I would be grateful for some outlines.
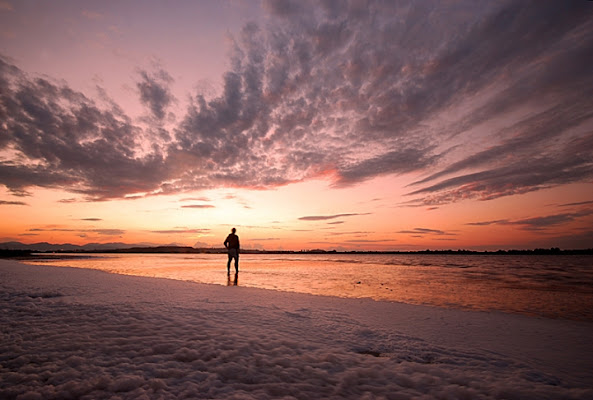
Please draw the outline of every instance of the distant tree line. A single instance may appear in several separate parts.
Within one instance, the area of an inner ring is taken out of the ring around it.
[[[557,247],[551,248],[541,248],[522,250],[514,250],[478,251],[462,249],[454,250],[450,249],[444,250],[398,251],[348,251],[326,250],[317,249],[296,251],[286,250],[271,251],[267,250],[247,249],[240,250],[244,254],[424,254],[447,255],[477,255],[481,254],[488,255],[593,255],[593,248],[587,249],[581,249],[563,250]],[[25,258],[34,257],[33,253],[39,253],[43,254],[54,253],[71,253],[82,254],[105,253],[164,253],[184,253],[217,254],[227,253],[225,248],[199,248],[176,246],[158,246],[156,247],[136,247],[120,249],[103,250],[64,250],[44,251],[9,249],[0,249],[0,258]]]

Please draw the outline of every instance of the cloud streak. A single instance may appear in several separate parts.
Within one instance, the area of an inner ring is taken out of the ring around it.
[[[27,205],[27,203],[20,201],[10,201],[0,200],[0,205]]]
[[[534,230],[532,231],[542,230],[575,221],[593,215],[593,209],[584,209],[580,211],[571,213],[562,213],[536,217],[516,220],[507,220],[507,219],[487,221],[467,223],[466,225],[475,226],[504,225],[514,225],[519,227],[524,230]]]
[[[198,234],[207,233],[211,230],[206,228],[204,229],[198,229],[178,228],[180,229],[160,230],[151,231],[152,233],[165,234]]]
[[[52,228],[33,228],[29,229],[29,232],[71,232],[80,234],[93,233],[100,235],[111,236],[120,236],[126,233],[126,231],[121,229],[87,229],[65,228],[54,227]]]
[[[367,215],[369,214],[351,213],[342,213],[344,214],[339,214],[320,216],[308,216],[300,217],[299,220],[306,221],[320,221],[329,220],[337,218],[356,216],[363,215]]]
[[[456,234],[454,233],[444,231],[436,229],[426,228],[415,228],[411,230],[403,230],[398,232],[398,233],[405,234],[409,234],[414,236],[415,237],[423,237],[424,235],[435,236],[456,236]]]

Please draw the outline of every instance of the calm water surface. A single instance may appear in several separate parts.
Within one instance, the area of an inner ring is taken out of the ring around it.
[[[97,269],[120,274],[159,277],[213,284],[246,286],[285,291],[354,298],[370,298],[378,300],[430,305],[452,308],[488,311],[493,310],[554,318],[593,321],[593,256],[570,256],[454,255],[394,255],[326,254],[322,255],[294,254],[241,255],[239,277],[226,275],[226,254],[99,254],[88,257],[29,261],[29,263]]]

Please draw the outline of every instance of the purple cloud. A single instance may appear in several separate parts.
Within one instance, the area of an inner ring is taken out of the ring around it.
[[[170,91],[168,85],[172,83],[173,79],[166,71],[159,69],[156,73],[150,74],[145,71],[140,71],[141,81],[136,84],[139,93],[141,102],[149,108],[153,117],[158,121],[162,121],[166,115],[166,110],[174,98]]]
[[[171,104],[176,101],[171,91],[172,75],[161,66],[152,71],[140,70],[136,86],[141,104],[149,110],[149,124],[139,125],[100,89],[106,107],[59,81],[31,76],[0,56],[0,150],[10,149],[14,157],[0,161],[0,183],[16,196],[26,196],[33,187],[62,188],[91,201],[181,193],[219,187],[270,188],[321,176],[330,176],[336,186],[354,185],[384,175],[411,175],[416,178],[410,189],[411,205],[432,206],[470,199],[488,200],[576,182],[589,182],[593,176],[590,150],[593,146],[593,76],[589,71],[593,61],[593,6],[587,2],[539,2],[531,1],[443,3],[429,0],[421,2],[287,2],[267,1],[262,4],[269,17],[264,27],[250,22],[232,37],[228,71],[223,72],[221,92],[212,96],[192,91],[186,112],[168,119]]]
[[[500,225],[515,225],[525,230],[543,230],[547,228],[568,223],[588,216],[593,215],[593,209],[584,209],[584,210],[572,213],[562,213],[544,216],[535,217],[516,220],[506,220],[508,219],[489,221],[467,223],[466,225],[477,226]]]

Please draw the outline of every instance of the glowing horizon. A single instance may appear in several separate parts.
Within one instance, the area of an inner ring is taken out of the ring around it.
[[[82,1],[73,3],[0,2],[0,232],[0,242],[111,243],[220,247],[230,228],[237,227],[243,247],[272,250],[381,250],[550,248],[593,248],[593,78],[589,70],[593,56],[593,4],[586,2],[572,4],[527,2],[393,3],[270,1],[177,2],[175,7],[153,2],[112,4]]]

